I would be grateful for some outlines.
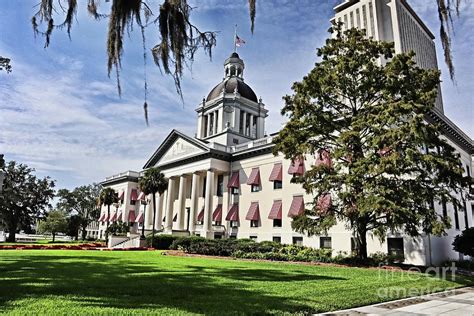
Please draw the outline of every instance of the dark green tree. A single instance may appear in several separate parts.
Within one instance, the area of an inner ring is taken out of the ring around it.
[[[0,56],[0,71],[7,71],[5,72],[10,73],[12,69],[10,62],[11,60],[8,58]]]
[[[10,161],[4,168],[6,175],[3,186],[3,190],[0,193],[0,220],[4,222],[9,232],[7,241],[11,242],[15,242],[15,237],[17,230],[21,227],[26,227],[32,225],[37,217],[43,213],[47,208],[51,207],[50,203],[54,195],[54,187],[55,183],[48,177],[40,179],[33,174],[34,170],[23,164],[18,164],[14,161]]]
[[[464,230],[460,235],[456,236],[452,245],[453,245],[453,249],[458,252],[471,257],[474,257],[474,227],[472,227]]]
[[[57,194],[58,199],[57,208],[66,212],[71,215],[76,215],[80,217],[81,239],[85,241],[86,235],[86,227],[92,222],[98,219],[101,207],[96,204],[100,194],[101,186],[97,184],[91,184],[93,185],[81,186],[70,191],[66,189],[60,189]]]
[[[155,228],[156,206],[156,192],[161,196],[167,188],[168,184],[168,180],[166,179],[164,175],[159,168],[151,168],[146,170],[144,176],[139,179],[139,189],[147,195],[152,194],[153,207],[152,240],[152,245],[155,233]],[[141,237],[144,238],[143,234]],[[145,224],[143,222],[143,227]]]
[[[83,229],[82,228],[81,226],[82,222],[82,217],[76,214],[72,214],[74,215],[69,215],[67,218],[67,227],[65,232],[67,236],[69,236],[75,240],[79,240],[79,230]],[[81,235],[82,237],[82,233],[81,231]],[[83,240],[86,238],[82,239]]]
[[[57,210],[51,210],[47,215],[46,220],[40,221],[38,229],[39,233],[52,233],[52,241],[54,242],[57,233],[66,233],[68,226],[67,217],[65,212]]]
[[[450,225],[448,219],[440,217],[434,210],[433,202],[447,201],[460,205],[451,193],[461,191],[464,181],[459,157],[451,146],[441,138],[437,126],[425,123],[424,117],[433,107],[439,81],[439,72],[435,70],[424,70],[415,65],[413,53],[394,55],[393,43],[378,42],[365,37],[362,31],[351,29],[342,34],[338,25],[329,30],[334,34],[318,52],[320,59],[310,73],[292,87],[294,94],[284,97],[285,105],[281,114],[289,116],[289,121],[275,139],[274,153],[283,152],[286,158],[294,159],[306,156],[316,156],[316,162],[303,176],[295,178],[314,199],[303,215],[295,218],[292,225],[297,230],[311,235],[323,233],[336,224],[337,220],[343,221],[353,232],[358,244],[358,256],[363,259],[367,258],[367,233],[372,232],[382,240],[387,232],[400,229],[410,236],[416,236],[423,232],[439,235]]]
[[[110,219],[110,206],[115,203],[119,203],[119,199],[117,194],[112,188],[108,187],[107,188],[103,188],[100,192],[99,199],[98,198],[99,205],[103,205],[107,206],[107,218]],[[106,225],[105,239],[108,240],[108,229],[109,223],[107,220]]]

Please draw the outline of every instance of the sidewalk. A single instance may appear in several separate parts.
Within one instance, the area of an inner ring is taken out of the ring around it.
[[[417,297],[405,299],[345,310],[321,314],[320,315],[397,315],[423,315],[470,316],[474,315],[474,287],[463,288]]]

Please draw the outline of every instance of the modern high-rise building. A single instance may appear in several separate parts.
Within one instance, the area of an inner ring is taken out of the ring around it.
[[[108,223],[119,221],[129,224],[130,234],[126,237],[113,237],[109,244],[114,247],[136,246],[142,229],[148,234],[154,225],[159,233],[203,236],[207,238],[250,238],[259,241],[272,241],[290,244],[298,244],[319,248],[332,248],[335,254],[340,251],[351,253],[355,246],[353,235],[344,222],[340,222],[325,234],[318,236],[309,236],[294,231],[291,226],[294,217],[304,211],[305,203],[314,200],[299,184],[291,183],[292,176],[303,174],[315,164],[330,163],[324,155],[308,156],[293,162],[280,155],[273,155],[273,135],[264,135],[267,108],[244,78],[244,62],[235,51],[224,63],[224,78],[207,95],[197,107],[197,136],[190,136],[173,129],[146,161],[143,168],[159,167],[169,180],[168,189],[154,201],[139,191],[138,182],[143,172],[128,171],[108,177],[101,183],[105,187],[111,187],[117,192],[121,202],[112,206],[110,215],[104,206],[99,221],[99,237],[103,239]],[[397,52],[415,49],[417,54],[417,62],[424,67],[436,68],[436,58],[432,34],[404,0],[352,0],[337,6],[335,19],[343,21],[347,27],[356,26],[368,30],[368,35],[378,39],[394,41]],[[423,265],[438,264],[449,259],[458,259],[460,255],[451,249],[453,238],[466,228],[473,225],[473,201],[462,200],[465,209],[461,210],[450,204],[434,205],[439,216],[448,216],[453,224],[446,236],[437,237],[426,234],[413,238],[400,231],[391,232],[381,241],[370,232],[368,236],[368,254],[380,251],[402,255],[406,263]],[[434,109],[427,120],[441,124],[444,136],[460,155],[466,174],[470,176],[472,168],[473,141],[445,117],[441,106]],[[156,217],[151,213],[156,204]]]
[[[385,41],[394,43],[395,53],[405,53],[411,51],[415,52],[415,60],[420,67],[427,69],[438,69],[437,57],[433,33],[428,28],[411,7],[406,0],[348,0],[335,7],[335,17],[331,20],[344,23],[343,29],[353,28],[364,29],[367,35],[376,40]],[[443,102],[440,88],[439,88],[435,107],[443,113]]]

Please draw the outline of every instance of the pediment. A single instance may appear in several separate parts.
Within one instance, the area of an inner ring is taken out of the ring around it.
[[[173,130],[163,142],[146,164],[144,168],[164,165],[171,162],[177,161],[197,155],[208,152],[209,150],[205,144],[198,140],[185,135],[177,131]]]

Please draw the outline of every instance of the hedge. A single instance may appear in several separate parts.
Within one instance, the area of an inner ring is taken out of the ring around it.
[[[176,236],[170,235],[155,235],[153,241],[153,245],[152,242],[152,236],[147,236],[146,241],[147,239],[147,246],[150,247],[160,250],[169,250],[172,243],[177,240],[182,239],[187,237]]]

